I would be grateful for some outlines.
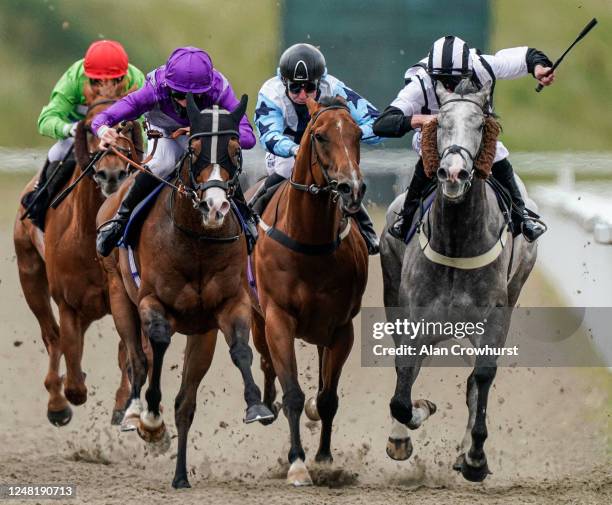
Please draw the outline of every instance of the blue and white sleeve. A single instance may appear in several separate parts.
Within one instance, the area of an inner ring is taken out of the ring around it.
[[[278,156],[286,158],[292,157],[297,144],[283,133],[285,122],[280,108],[270,99],[261,93],[259,93],[254,117],[254,121],[260,140],[262,147],[267,151]]]
[[[346,101],[352,116],[362,130],[362,136],[361,141],[368,144],[376,144],[382,142],[382,138],[375,135],[373,131],[373,124],[380,114],[378,110],[367,100],[361,96],[356,92],[339,81],[335,90],[335,94],[343,97]]]

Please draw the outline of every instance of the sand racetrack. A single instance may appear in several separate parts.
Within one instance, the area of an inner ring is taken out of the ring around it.
[[[75,409],[72,424],[58,430],[45,420],[47,395],[43,385],[47,359],[37,325],[24,300],[17,277],[11,230],[18,191],[27,178],[23,176],[3,176],[0,191],[0,321],[0,483],[77,484],[77,499],[65,503],[120,504],[145,503],[208,504],[362,503],[503,504],[513,503],[562,504],[612,504],[612,473],[610,465],[611,375],[603,369],[500,368],[490,395],[488,417],[489,437],[486,448],[492,475],[482,484],[471,484],[451,470],[466,423],[465,384],[469,369],[431,368],[423,370],[415,387],[415,395],[436,402],[439,411],[413,434],[414,454],[408,462],[396,463],[384,454],[389,428],[388,404],[394,385],[394,369],[361,368],[359,344],[355,347],[341,379],[340,403],[332,443],[335,459],[331,470],[309,465],[317,486],[305,489],[288,488],[284,481],[289,428],[283,415],[269,427],[242,424],[243,406],[239,374],[231,363],[226,344],[220,339],[212,366],[201,387],[188,456],[192,489],[176,491],[171,488],[176,444],[163,456],[152,456],[135,433],[122,434],[110,424],[110,412],[119,378],[116,362],[117,337],[110,316],[91,326],[86,336],[84,367],[88,374],[89,402]],[[166,357],[163,384],[166,423],[174,435],[172,404],[178,389],[184,337],[176,335]],[[557,302],[547,282],[536,271],[524,291],[522,306],[553,305]],[[316,381],[315,348],[298,345],[302,386],[308,397],[314,393]],[[364,306],[379,306],[382,302],[382,284],[378,257],[373,259]],[[303,441],[310,462],[317,448],[319,427],[302,417]],[[262,384],[258,366],[256,379]]]

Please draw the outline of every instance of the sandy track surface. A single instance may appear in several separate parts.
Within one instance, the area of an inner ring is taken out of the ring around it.
[[[610,464],[611,375],[600,369],[500,369],[490,395],[488,418],[489,436],[486,448],[492,474],[483,484],[471,484],[451,470],[466,423],[465,390],[468,368],[425,368],[415,386],[415,395],[436,402],[439,411],[413,434],[414,454],[408,462],[397,463],[384,454],[389,427],[388,403],[394,386],[394,370],[360,367],[359,345],[355,346],[341,381],[340,406],[335,422],[332,444],[335,459],[332,468],[318,468],[311,463],[318,444],[319,426],[303,419],[303,441],[316,487],[295,490],[285,485],[288,426],[283,415],[270,427],[242,425],[243,405],[240,378],[230,359],[226,344],[220,340],[213,363],[200,389],[188,456],[191,490],[174,491],[170,485],[174,471],[176,440],[168,453],[155,457],[135,433],[120,434],[110,423],[110,413],[119,376],[116,361],[117,338],[110,316],[93,325],[87,333],[84,362],[89,390],[88,403],[75,409],[72,424],[58,430],[45,420],[47,395],[42,382],[48,362],[37,324],[26,305],[17,279],[7,199],[16,199],[16,185],[7,185],[0,193],[2,203],[0,219],[0,318],[1,322],[0,357],[0,483],[78,484],[78,498],[67,503],[119,504],[143,502],[172,504],[211,503],[369,503],[477,503],[607,504],[612,502],[612,475]],[[174,435],[172,404],[178,390],[184,337],[176,335],[167,355],[163,380],[165,420]],[[316,391],[315,348],[298,345],[301,381],[308,398]],[[529,280],[522,305],[556,305],[557,301],[545,280],[536,274]],[[377,257],[371,263],[370,281],[363,306],[379,306],[382,302],[382,281]],[[257,369],[256,381],[262,385],[262,376]]]

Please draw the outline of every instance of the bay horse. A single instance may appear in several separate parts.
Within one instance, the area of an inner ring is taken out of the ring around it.
[[[319,384],[317,398],[308,400],[306,412],[309,417],[323,422],[316,462],[332,462],[331,441],[332,423],[338,407],[337,390],[342,368],[351,350],[354,338],[352,320],[359,311],[367,280],[368,264],[367,248],[351,215],[359,209],[365,190],[360,169],[360,129],[352,118],[344,101],[338,97],[321,105],[311,99],[307,104],[311,118],[302,139],[291,178],[280,187],[264,211],[260,224],[265,233],[260,235],[253,254],[258,300],[253,298],[253,337],[255,345],[261,355],[261,367],[265,376],[264,403],[273,410],[276,393],[275,379],[278,375],[283,392],[282,406],[289,423],[290,441],[288,483],[299,486],[312,484],[300,438],[300,419],[306,398],[299,384],[294,341],[298,338],[317,346],[319,357]]]
[[[499,126],[489,112],[490,90],[486,87],[479,91],[464,80],[452,94],[438,84],[437,91],[441,104],[438,118],[423,128],[422,149],[426,172],[437,177],[437,187],[432,206],[419,223],[415,237],[406,245],[386,233],[401,207],[402,194],[390,205],[381,242],[381,258],[384,286],[384,301],[389,321],[398,315],[394,308],[410,321],[485,321],[484,332],[467,337],[475,348],[502,348],[507,336],[512,310],[535,263],[537,254],[536,244],[526,242],[521,234],[513,238],[510,228],[509,206],[500,211],[497,196],[488,182],[494,157]],[[490,474],[484,449],[487,432],[486,422],[488,393],[497,371],[497,356],[481,354],[476,357],[474,368],[467,381],[468,422],[460,453],[454,466],[467,480],[480,482]],[[386,453],[395,460],[407,460],[413,451],[408,429],[417,429],[437,408],[428,400],[412,400],[412,388],[420,370],[424,354],[396,359],[397,384],[390,405],[393,425]],[[453,337],[421,334],[416,338],[394,335],[396,347],[407,343],[419,350],[423,345],[433,345]]]
[[[29,220],[21,220],[24,209],[21,205],[14,225],[14,241],[20,281],[27,303],[37,319],[49,358],[49,367],[44,383],[49,395],[47,414],[48,420],[57,427],[68,424],[73,416],[69,402],[77,407],[87,400],[86,376],[81,367],[85,332],[92,322],[101,318],[110,312],[106,279],[95,250],[96,227],[95,216],[104,199],[117,190],[128,174],[128,166],[111,152],[106,152],[95,164],[92,171],[77,184],[71,194],[55,209],[49,208],[46,214],[44,233]],[[78,123],[74,145],[76,166],[69,185],[76,181],[98,150],[98,139],[89,131],[92,118],[127,93],[124,83],[112,83],[107,86],[91,86],[87,83],[84,89],[88,110],[85,118]],[[125,347],[119,342],[119,364],[122,371],[122,380],[115,397],[115,403],[111,422],[117,425],[122,417],[129,394]],[[138,123],[131,122],[125,125],[121,147],[133,160],[140,160],[143,144],[141,129]],[[20,196],[33,189],[38,177],[34,175]],[[52,311],[51,297],[59,308],[59,326]],[[59,369],[62,355],[65,359],[66,369],[65,377],[60,376]]]
[[[225,336],[232,361],[241,373],[244,383],[244,396],[247,406],[244,422],[273,419],[273,414],[261,401],[261,393],[254,381],[251,370],[252,352],[248,344],[251,314],[246,271],[247,249],[240,218],[231,209],[230,197],[238,183],[242,157],[239,141],[238,126],[247,106],[247,95],[243,96],[238,108],[230,113],[216,107],[200,111],[192,95],[187,94],[187,108],[190,125],[189,148],[181,161],[175,183],[162,189],[143,224],[133,250],[134,262],[138,265],[140,284],[134,282],[126,248],[120,248],[103,260],[109,279],[112,312],[117,329],[130,344],[132,379],[131,403],[126,413],[126,423],[136,420],[139,435],[159,448],[168,447],[169,439],[160,409],[161,393],[160,379],[165,352],[175,331],[187,335],[181,387],[175,401],[175,420],[178,432],[178,451],[173,488],[189,488],[186,464],[187,436],[195,413],[197,390],[212,361],[219,328]],[[139,345],[141,330],[150,343],[153,353],[153,365],[144,408],[140,399],[141,389],[147,377],[147,362]],[[103,223],[113,216],[127,188],[127,184],[101,207],[97,223]]]

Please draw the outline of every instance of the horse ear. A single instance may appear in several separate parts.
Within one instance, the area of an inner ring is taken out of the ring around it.
[[[452,93],[446,90],[444,86],[440,81],[436,81],[436,83],[435,90],[437,95],[440,100],[441,105],[442,104],[448,100],[452,94]]]
[[[476,95],[479,102],[481,102],[484,106],[488,103],[490,99],[491,85],[487,82]]]
[[[312,118],[321,107],[319,103],[312,98],[308,98],[306,104],[310,115]]]
[[[194,124],[200,116],[200,112],[199,108],[196,103],[192,93],[188,92],[186,96],[187,104],[187,109],[188,117],[190,121],[190,124]]]
[[[248,102],[248,95],[243,94],[241,98],[240,102],[234,111],[230,112],[235,124],[239,124],[242,118],[245,114]]]

